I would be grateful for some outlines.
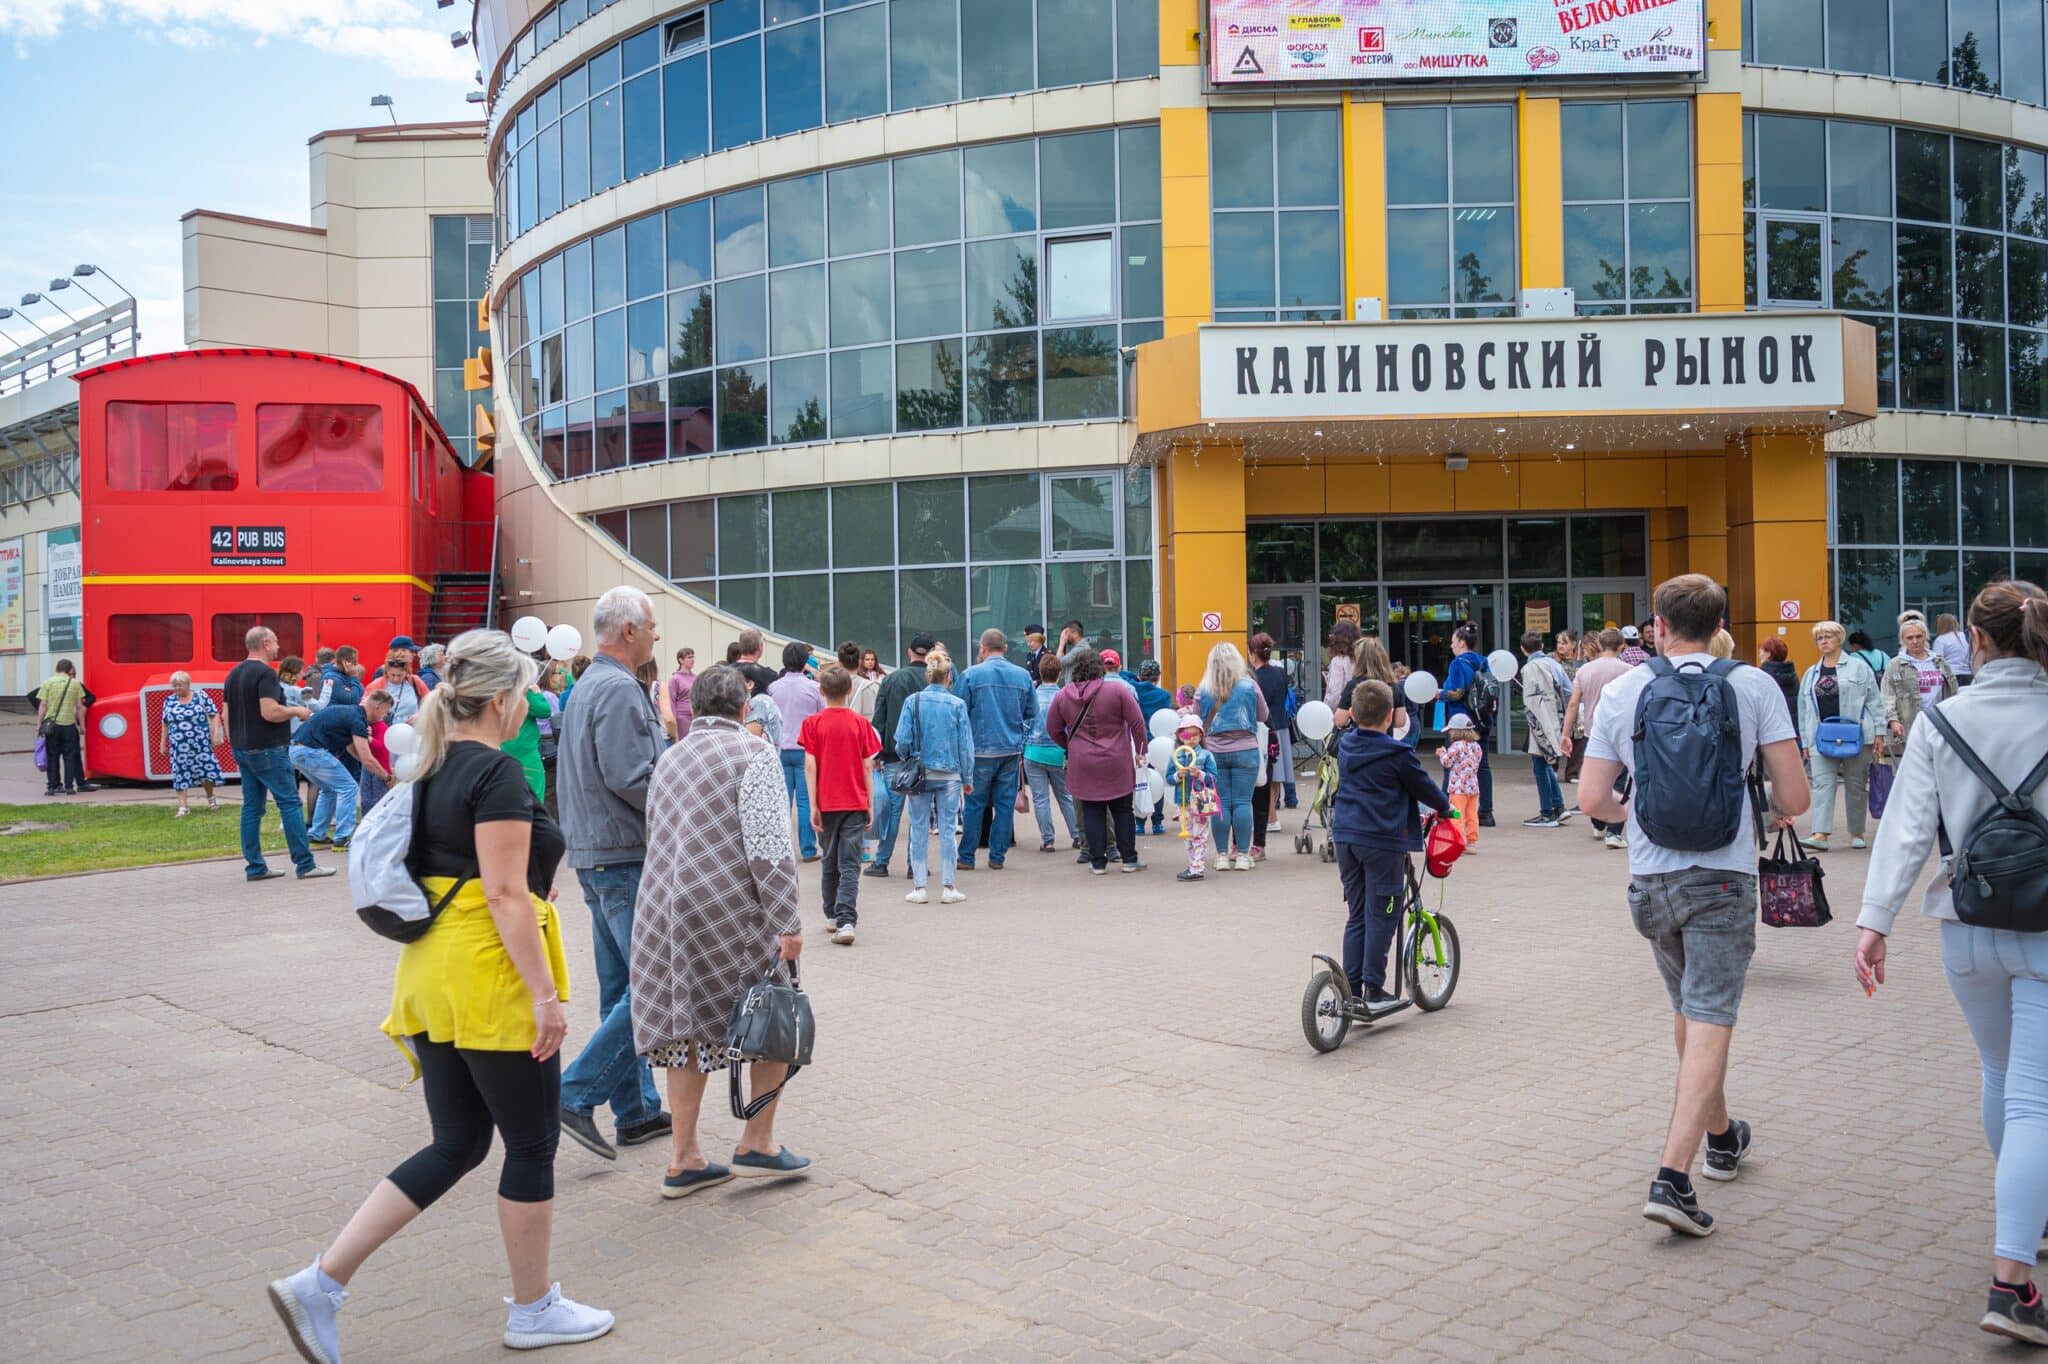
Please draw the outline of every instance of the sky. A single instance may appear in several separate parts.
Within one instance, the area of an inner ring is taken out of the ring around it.
[[[473,48],[452,49],[447,34],[470,23],[470,0],[439,10],[432,0],[0,0],[0,125],[9,131],[0,160],[0,304],[10,305],[81,263],[94,263],[136,296],[144,352],[183,346],[181,216],[196,207],[305,224],[309,218],[307,141],[319,131],[388,121],[386,111],[368,106],[372,94],[391,94],[399,120],[410,122],[477,118],[482,107],[463,102],[475,85]],[[24,311],[49,326],[63,319],[45,304]],[[91,307],[75,289],[57,296],[75,313]],[[30,337],[16,318],[0,325],[18,343]],[[105,299],[99,280],[83,281]]]

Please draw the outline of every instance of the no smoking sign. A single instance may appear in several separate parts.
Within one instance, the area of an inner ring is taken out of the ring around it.
[[[1781,600],[1780,607],[1781,620],[1795,621],[1801,618],[1801,603],[1796,600]]]
[[[1213,611],[1202,613],[1202,630],[1207,633],[1217,633],[1223,630],[1223,622],[1222,613]]]

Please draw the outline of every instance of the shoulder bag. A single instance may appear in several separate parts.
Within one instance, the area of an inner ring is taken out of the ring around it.
[[[1771,927],[1822,927],[1832,919],[1823,886],[1824,871],[1816,857],[1799,855],[1799,849],[1791,844],[1789,830],[1780,828],[1771,855],[1759,859],[1758,871],[1761,923]]]
[[[1832,718],[1821,720],[1818,724],[1815,737],[1815,751],[1824,757],[1835,759],[1854,757],[1862,751],[1864,738],[1862,725],[1854,720]]]
[[[910,755],[903,757],[888,779],[889,789],[900,795],[922,794],[926,789],[928,777],[921,750],[921,695],[909,700],[913,723]]]
[[[807,995],[802,991],[796,963],[791,961],[789,984],[778,981],[773,965],[762,980],[746,988],[735,1003],[726,1037],[731,1111],[736,1119],[747,1122],[772,1103],[791,1079],[810,1063],[816,1027]],[[783,1062],[790,1067],[781,1084],[748,1102],[742,1097],[741,1065],[755,1061]]]
[[[71,697],[71,687],[78,685],[75,678],[67,678],[67,687],[62,690],[56,703],[47,707],[45,718],[39,723],[37,733],[39,738],[46,738],[56,726],[55,716]],[[74,711],[74,722],[77,715]]]

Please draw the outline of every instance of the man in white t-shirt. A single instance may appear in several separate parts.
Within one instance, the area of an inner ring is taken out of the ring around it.
[[[1674,1111],[1644,1216],[1685,1234],[1707,1236],[1715,1220],[1698,1206],[1689,1171],[1704,1135],[1707,1145],[1703,1176],[1732,1181],[1749,1146],[1749,1124],[1729,1119],[1724,1088],[1729,1045],[1755,940],[1758,913],[1754,822],[1746,793],[1734,838],[1718,850],[1690,851],[1659,846],[1614,787],[1625,770],[1634,784],[1637,770],[1633,739],[1640,697],[1655,681],[1659,670],[1645,665],[1606,685],[1590,733],[1580,789],[1581,804],[1590,818],[1626,825],[1631,875],[1628,897],[1634,926],[1649,941],[1672,1003],[1679,1064]],[[1785,826],[1809,807],[1810,790],[1782,693],[1766,674],[1740,665],[1726,676],[1739,718],[1741,770],[1747,771],[1759,753],[1771,785],[1773,822]],[[1726,615],[1726,592],[1704,575],[1683,575],[1658,586],[1654,599],[1661,658],[1683,673],[1712,667],[1708,643]],[[1699,781],[1704,806],[1712,773],[1702,770]]]

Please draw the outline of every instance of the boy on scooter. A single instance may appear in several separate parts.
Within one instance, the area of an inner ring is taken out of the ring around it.
[[[1396,710],[1391,687],[1370,679],[1357,685],[1352,701],[1353,724],[1338,741],[1339,780],[1332,811],[1332,830],[1348,913],[1344,939],[1344,967],[1353,995],[1373,1006],[1393,1002],[1396,996],[1385,989],[1387,964],[1404,893],[1407,855],[1424,849],[1418,803],[1447,818],[1452,814],[1450,802],[1423,768],[1414,750],[1390,734]]]

